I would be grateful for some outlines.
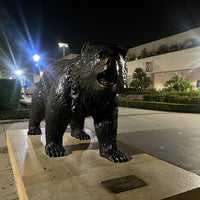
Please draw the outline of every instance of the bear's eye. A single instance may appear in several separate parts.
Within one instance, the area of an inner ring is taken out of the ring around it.
[[[101,59],[105,58],[108,53],[109,52],[103,51],[99,53],[99,58]]]

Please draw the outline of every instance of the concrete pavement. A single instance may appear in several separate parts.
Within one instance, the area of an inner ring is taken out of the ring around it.
[[[166,112],[150,110],[139,109],[129,108],[125,108],[119,107],[118,134],[118,140],[135,148],[146,153],[192,172],[200,175],[200,114],[181,113],[171,112]],[[90,120],[86,120],[86,124],[88,128],[94,128]]]
[[[200,115],[198,114],[181,113],[167,112],[148,110],[119,107],[118,134],[118,140],[139,150],[165,161],[190,171],[200,176]],[[16,199],[18,198],[10,164],[8,154],[0,154],[0,175],[6,179],[0,182],[0,199]],[[28,125],[28,120],[14,122],[4,121],[7,123],[0,123],[0,146],[6,145],[6,137],[5,135],[7,130],[27,129]],[[85,122],[85,126],[90,129],[94,129],[93,125],[93,121],[91,118],[87,118]],[[43,122],[41,126],[44,127],[45,123]]]
[[[124,143],[134,147],[151,155],[165,161],[200,175],[200,115],[198,114],[181,113],[167,112],[162,112],[152,111],[133,109],[126,109],[124,107],[121,111],[121,114],[125,114],[120,116],[118,132],[119,130],[118,140]]]

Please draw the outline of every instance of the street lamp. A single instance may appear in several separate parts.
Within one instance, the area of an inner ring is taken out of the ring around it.
[[[58,43],[59,47],[61,47],[63,50],[63,58],[65,55],[65,48],[68,48],[69,47],[68,43]]]
[[[20,70],[16,70],[15,73],[17,76],[21,76],[22,75],[22,71]]]
[[[39,83],[40,78],[40,74],[36,73],[37,70],[39,73],[40,70],[38,68],[38,63],[40,60],[40,56],[38,54],[34,54],[33,57],[34,62],[35,60],[35,67],[38,69],[34,69],[35,73],[34,71],[34,82],[37,86],[38,81]]]
[[[38,62],[40,60],[40,56],[38,54],[34,54],[33,56],[33,60],[36,62]]]

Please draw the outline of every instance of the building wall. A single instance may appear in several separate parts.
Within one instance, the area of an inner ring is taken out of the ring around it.
[[[194,89],[198,89],[196,88],[197,82],[197,80],[200,80],[200,68],[195,68],[197,69],[189,69],[173,71],[166,72],[154,73],[152,75],[152,79],[154,82],[154,88],[157,90],[162,90],[164,87],[165,82],[175,75],[175,73],[181,74],[185,76],[186,80],[190,82],[192,85]]]
[[[158,40],[135,47],[129,49],[128,51],[128,55],[131,55],[137,58],[138,57],[140,56],[142,51],[145,49],[147,53],[148,52],[156,52],[159,48],[162,45],[166,45],[170,46],[175,45],[185,45],[185,48],[191,44],[189,43],[195,42],[199,42],[200,40],[200,28],[195,28],[197,29],[194,29],[177,34]]]
[[[172,77],[173,77],[175,73],[177,73],[185,75],[189,82],[191,82],[195,88],[197,80],[200,80],[200,46],[192,48],[191,48],[160,55],[158,56],[154,56],[142,59],[131,61],[127,63],[128,69],[128,84],[132,81],[132,76],[136,68],[140,68],[144,69],[149,76],[153,79],[154,83],[153,87],[158,90],[164,88],[164,83]]]

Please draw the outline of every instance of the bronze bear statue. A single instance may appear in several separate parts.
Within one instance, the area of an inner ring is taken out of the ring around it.
[[[61,59],[50,65],[43,75],[32,97],[32,102],[30,112],[28,135],[37,135],[42,133],[40,127],[40,122],[45,118],[45,135],[46,139],[45,152],[50,157],[59,157],[68,154],[62,144],[63,136],[68,125],[70,125],[71,131],[71,136],[81,140],[87,140],[91,138],[84,130],[84,126],[85,118],[90,116],[93,118],[95,131],[98,139],[100,155],[114,162],[125,162],[130,159],[117,147],[118,106],[117,99],[117,94],[123,89],[126,84],[127,72],[126,58],[127,48],[121,45],[103,44],[97,44],[85,43],[81,50],[81,54],[73,59]]]

